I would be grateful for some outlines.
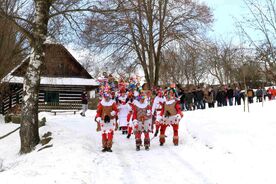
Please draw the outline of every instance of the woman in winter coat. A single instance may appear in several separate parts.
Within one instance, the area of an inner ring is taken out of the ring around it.
[[[208,107],[210,108],[214,108],[214,92],[212,88],[209,88],[207,93],[206,100],[207,104],[208,102]]]
[[[192,90],[190,90],[186,93],[185,97],[186,105],[186,109],[189,110],[194,110],[194,102],[193,104],[194,100],[194,92],[193,94]]]

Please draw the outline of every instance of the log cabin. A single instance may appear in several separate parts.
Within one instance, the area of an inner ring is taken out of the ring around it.
[[[45,43],[45,60],[42,67],[41,76],[39,96],[39,111],[50,111],[53,109],[81,109],[81,99],[80,97],[83,91],[89,92],[95,90],[99,86],[98,82],[94,79],[63,45],[55,43]],[[0,93],[0,114],[5,114],[10,109],[20,103],[21,105],[23,93],[23,81],[30,58],[27,57],[7,75],[1,80],[1,84],[6,87]]]

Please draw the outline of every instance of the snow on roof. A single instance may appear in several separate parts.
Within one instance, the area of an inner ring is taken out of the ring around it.
[[[60,44],[57,42],[58,41],[53,38],[49,36],[48,36],[44,42],[44,44]]]
[[[14,68],[0,81],[1,82],[6,78],[12,77],[11,76],[13,72],[14,72],[26,62],[29,58],[29,56],[26,57]]]
[[[96,80],[92,79],[78,78],[72,78],[54,77],[41,77],[40,85],[68,85],[85,86],[98,86],[99,84]],[[23,83],[24,78],[22,77],[14,76],[10,75],[6,77],[0,82],[18,83]]]

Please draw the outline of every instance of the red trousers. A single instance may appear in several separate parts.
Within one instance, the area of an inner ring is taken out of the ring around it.
[[[102,133],[102,140],[105,141],[112,141],[113,140],[113,136],[114,132],[113,131],[106,133]]]
[[[135,139],[141,139],[141,136],[142,132],[138,131],[135,133]],[[150,139],[149,134],[149,132],[144,132],[144,138],[146,139]]]
[[[155,130],[158,131],[159,131],[160,125],[159,121],[158,123],[157,121],[155,124]]]
[[[132,135],[132,129],[134,129],[130,126],[129,125],[127,129],[128,131],[129,136],[131,133]]]
[[[160,133],[160,143],[165,143],[165,133],[167,126],[168,126],[170,125],[163,124],[159,125],[161,126]],[[173,129],[173,137],[174,139],[178,139],[178,131],[179,125],[177,124],[171,124],[171,125]]]

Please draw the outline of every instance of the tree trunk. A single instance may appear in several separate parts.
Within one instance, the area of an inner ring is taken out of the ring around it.
[[[40,74],[41,66],[44,61],[45,54],[44,49],[44,42],[46,39],[47,33],[47,29],[49,17],[49,11],[51,3],[47,0],[35,0],[35,10],[36,8],[35,16],[34,39],[31,44],[32,47],[32,51],[30,56],[30,60],[24,80],[23,87],[23,94],[22,119],[20,131],[21,146],[20,153],[22,154],[31,152],[34,148],[39,142],[38,121],[38,104],[40,80]]]

